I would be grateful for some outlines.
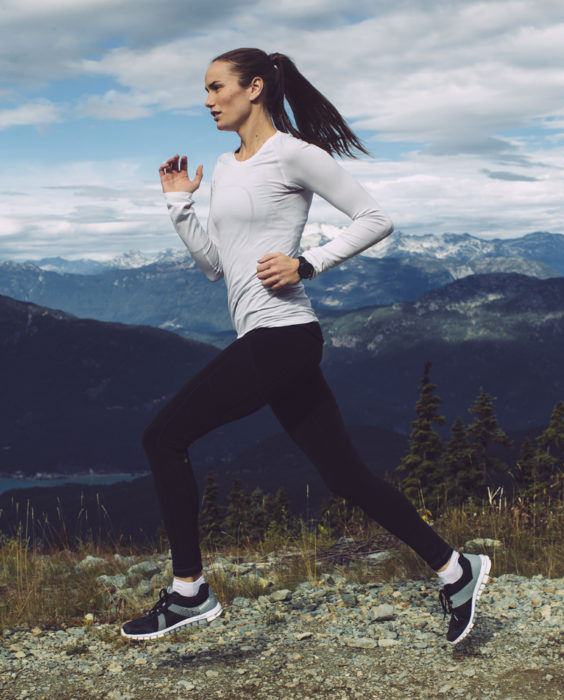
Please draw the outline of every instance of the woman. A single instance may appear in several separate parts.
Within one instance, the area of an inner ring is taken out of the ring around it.
[[[204,231],[194,212],[192,197],[202,182],[203,170],[199,165],[192,180],[188,174],[187,157],[174,156],[160,168],[160,178],[174,226],[204,274],[213,282],[225,278],[231,315],[239,338],[185,385],[159,413],[142,435],[171,547],[174,578],[171,587],[162,590],[158,603],[144,616],[124,624],[121,635],[134,639],[154,639],[185,625],[214,620],[223,610],[204,580],[198,538],[198,493],[186,448],[210,430],[270,405],[281,424],[321,473],[330,490],[360,506],[378,522],[413,548],[441,576],[443,607],[452,613],[447,639],[454,644],[467,635],[473,624],[475,604],[488,577],[490,562],[486,556],[459,555],[430,528],[402,494],[366,469],[347,435],[337,405],[319,367],[324,339],[302,283],[362,251],[392,233],[393,225],[369,194],[330,156],[366,152],[336,109],[305,79],[286,55],[240,48],[215,58],[205,76],[206,104],[220,131],[236,131],[241,141],[238,150],[221,155],[214,171],[208,229]],[[296,257],[314,191],[353,220],[339,238]],[[291,105],[297,127],[293,126],[284,108],[284,98]]]

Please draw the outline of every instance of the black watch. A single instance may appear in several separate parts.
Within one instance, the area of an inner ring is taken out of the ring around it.
[[[298,272],[300,279],[311,279],[314,274],[314,268],[312,264],[307,261],[304,257],[300,256],[298,258],[299,264],[298,268]]]

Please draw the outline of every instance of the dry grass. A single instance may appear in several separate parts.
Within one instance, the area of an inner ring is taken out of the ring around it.
[[[280,557],[276,565],[256,577],[228,575],[212,566],[205,574],[222,602],[228,604],[237,596],[254,598],[276,588],[293,588],[302,581],[316,581],[326,572],[336,573],[358,582],[403,580],[407,578],[423,579],[432,577],[432,572],[407,546],[392,540],[378,526],[360,521],[344,523],[341,532],[331,537],[321,528],[301,523],[294,536],[275,542],[241,543],[206,553],[211,562],[218,556],[237,556],[243,561],[265,561],[274,546]],[[31,625],[59,627],[83,623],[86,613],[94,613],[97,620],[111,622],[128,617],[133,610],[123,602],[117,604],[95,583],[100,570],[77,572],[75,567],[88,553],[106,559],[105,573],[121,573],[125,568],[112,557],[117,550],[122,554],[153,554],[156,550],[164,552],[168,549],[165,540],[157,548],[133,551],[115,544],[95,545],[79,543],[72,549],[41,545],[37,539],[32,540],[20,526],[15,533],[0,540],[0,628]],[[511,573],[527,576],[540,574],[551,578],[564,577],[564,503],[556,500],[534,509],[518,501],[510,502],[499,493],[488,502],[447,509],[433,524],[439,533],[456,548],[462,549],[466,541],[479,537],[501,541],[504,547],[491,549],[494,576]],[[364,541],[376,548],[393,549],[393,557],[380,565],[369,564],[354,544],[335,545],[340,535],[358,542]]]

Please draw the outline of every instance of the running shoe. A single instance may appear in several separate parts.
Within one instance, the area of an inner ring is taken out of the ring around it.
[[[185,597],[169,588],[163,588],[160,592],[158,601],[150,610],[146,611],[144,616],[125,623],[121,630],[121,635],[129,639],[144,640],[156,639],[182,627],[194,624],[203,624],[212,621],[222,613],[222,607],[209,587],[207,583],[203,583],[195,596]]]
[[[454,645],[463,640],[469,633],[473,627],[476,604],[486,584],[491,566],[490,558],[486,555],[460,554],[459,561],[463,572],[459,580],[452,584],[445,585],[439,595],[445,618],[448,613],[451,617],[447,635],[447,641]]]

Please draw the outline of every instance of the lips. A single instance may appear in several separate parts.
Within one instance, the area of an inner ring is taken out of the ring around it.
[[[219,118],[220,112],[218,111],[212,111],[211,114],[214,119],[215,120],[217,121],[218,116]]]

